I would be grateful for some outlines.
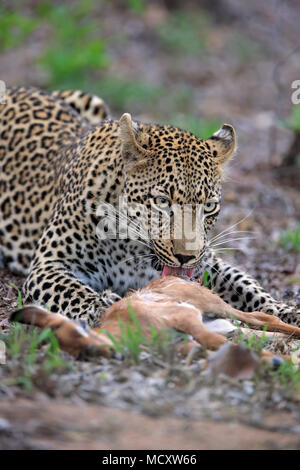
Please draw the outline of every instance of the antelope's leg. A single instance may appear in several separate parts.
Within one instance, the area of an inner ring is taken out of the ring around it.
[[[287,339],[288,335],[284,333],[268,331],[265,331],[256,329],[241,327],[239,327],[234,333],[233,338],[237,337],[238,335],[238,331],[241,331],[245,337],[246,336],[249,340],[251,338],[254,333],[258,338],[264,336],[265,338],[269,338],[273,340],[280,339]]]
[[[193,296],[193,300],[191,303],[205,312],[213,312],[219,315],[223,318],[228,318],[232,320],[234,318],[253,327],[260,329],[266,326],[269,331],[275,331],[285,333],[291,335],[295,338],[300,338],[300,328],[286,323],[281,320],[276,316],[260,312],[243,312],[234,308],[223,300],[216,294],[201,286],[200,288],[199,286],[197,294],[194,289],[190,291]]]
[[[192,335],[196,341],[206,349],[211,350],[216,350],[220,348],[224,343],[228,342],[228,339],[221,335],[208,331],[200,319],[198,319],[196,315],[190,314],[192,315],[178,315],[172,319],[172,327],[178,330],[188,334]],[[288,355],[278,355],[266,350],[262,350],[260,354],[261,359],[266,362],[272,362],[274,357],[279,357],[286,360],[290,360],[292,358]],[[187,352],[196,344],[191,342],[187,350]]]
[[[178,330],[190,335],[200,344],[205,348],[212,350],[216,350],[223,344],[228,340],[224,336],[208,331],[200,319],[198,319],[197,315],[193,314],[188,315],[184,314],[178,314],[172,318],[172,327]]]
[[[34,325],[44,329],[48,328],[55,332],[61,349],[78,358],[79,354],[88,355],[102,355],[109,358],[112,356],[112,352],[113,344],[109,338],[102,334],[98,334],[97,330],[90,330],[86,325],[82,326],[79,322],[73,321],[62,315],[50,312],[41,307],[34,305],[28,305],[14,312],[10,316],[10,321],[14,322],[17,321],[24,324]]]
[[[186,342],[182,342],[176,345],[176,350],[179,354],[183,356],[187,356],[192,350],[193,348],[198,347],[199,347],[199,343],[198,343],[194,341],[190,341]]]
[[[300,338],[300,328],[283,322],[277,317],[267,314],[260,312],[242,312],[238,310],[234,309],[229,309],[227,307],[224,313],[226,318],[232,318],[233,315],[237,319],[254,327],[261,328],[266,326],[268,331],[281,332],[292,336],[295,338]]]
[[[220,295],[223,299],[237,309],[250,312],[261,311],[278,317],[282,320],[288,323],[300,326],[300,311],[296,308],[288,305],[271,297],[271,295],[262,288],[256,280],[244,272],[217,257],[215,252],[209,248],[203,258],[197,277],[203,280],[203,273],[207,270],[212,272],[213,279],[214,291]]]

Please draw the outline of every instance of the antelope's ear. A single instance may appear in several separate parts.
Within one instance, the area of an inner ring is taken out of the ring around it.
[[[125,162],[125,166],[128,171],[135,165],[144,161],[148,157],[153,153],[146,149],[147,137],[149,137],[142,132],[138,132],[138,126],[132,119],[130,113],[126,113],[121,116],[119,123],[120,130],[119,134],[121,142],[122,156]],[[143,141],[143,146],[139,143]]]
[[[24,307],[12,313],[9,318],[10,322],[19,322],[25,324],[37,326],[43,328],[48,328],[48,323],[53,316],[53,314],[49,312],[45,309],[41,307],[34,305],[29,305]]]
[[[221,165],[228,161],[234,154],[236,150],[237,144],[236,134],[234,129],[231,125],[227,124],[223,124],[223,125],[218,131],[213,134],[213,136],[206,141],[211,147],[212,155]]]

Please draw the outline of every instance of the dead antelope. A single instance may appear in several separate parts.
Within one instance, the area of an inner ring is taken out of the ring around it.
[[[211,312],[225,319],[236,319],[254,328],[262,329],[266,326],[269,331],[275,331],[284,333],[300,339],[300,328],[285,323],[276,317],[260,312],[245,313],[232,307],[208,289],[202,286],[198,282],[172,276],[165,276],[155,280],[146,287],[131,294],[129,298],[124,298],[112,305],[104,314],[98,327],[92,330],[62,315],[51,313],[39,306],[25,306],[11,315],[10,320],[33,325],[43,328],[49,328],[55,332],[57,336],[62,349],[74,356],[95,354],[111,357],[113,353],[113,343],[104,332],[108,332],[116,339],[121,337],[120,319],[123,323],[131,322],[128,306],[129,302],[137,318],[145,337],[150,336],[150,327],[154,327],[158,333],[166,329],[174,329],[192,336],[194,340],[205,348],[211,350],[216,350],[228,340],[224,335],[214,331],[215,322],[203,323],[202,314]],[[275,355],[263,350],[262,356],[269,359]],[[221,325],[221,333],[228,328],[229,323]],[[191,341],[190,346],[196,343]]]

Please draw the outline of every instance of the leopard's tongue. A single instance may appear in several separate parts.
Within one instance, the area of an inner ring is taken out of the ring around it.
[[[165,265],[162,272],[162,276],[174,275],[175,276],[185,276],[189,278],[191,278],[193,274],[193,268],[173,267],[172,267]]]

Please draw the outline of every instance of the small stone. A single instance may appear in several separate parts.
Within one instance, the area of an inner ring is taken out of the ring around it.
[[[251,395],[254,393],[254,388],[252,383],[250,382],[244,382],[243,384],[243,388],[245,393],[250,396]]]
[[[11,425],[6,419],[2,418],[0,418],[0,432],[7,431],[11,429]]]
[[[272,365],[274,369],[278,369],[281,365],[283,363],[283,359],[279,357],[276,356],[272,358]]]

